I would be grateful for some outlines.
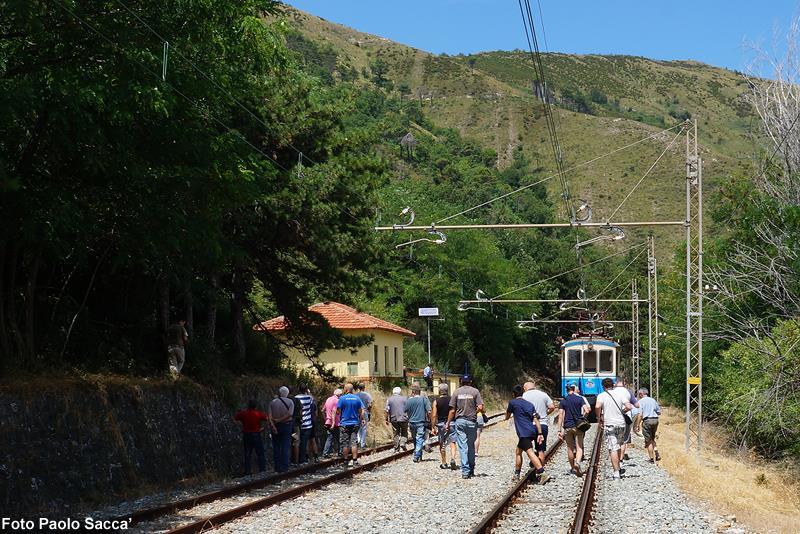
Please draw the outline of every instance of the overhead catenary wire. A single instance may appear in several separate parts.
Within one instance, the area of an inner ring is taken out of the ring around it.
[[[611,221],[616,214],[644,180],[653,170],[683,132],[682,128],[673,138],[667,146],[652,164],[635,185],[628,193],[617,207],[607,219]]]
[[[531,183],[527,184],[516,189],[493,198],[457,213],[446,217],[433,223],[437,225],[452,219],[471,212],[491,204],[498,201],[509,197],[557,177],[556,173]],[[573,171],[590,165],[598,161],[616,154],[620,152],[638,145],[681,126],[680,124],[659,131],[640,139],[600,155],[584,162],[565,168],[566,172]]]
[[[574,272],[582,268],[579,266],[538,281],[526,285],[506,292],[495,296],[488,300],[489,303],[494,299],[498,299],[505,296],[534,287],[546,282]],[[628,252],[637,248],[646,246],[646,243],[641,243],[627,248],[597,259],[590,262],[585,265],[587,267]],[[580,299],[583,300],[590,300],[588,299]]]

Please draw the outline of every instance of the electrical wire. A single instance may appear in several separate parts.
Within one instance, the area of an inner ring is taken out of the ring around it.
[[[274,158],[252,143],[238,130],[228,125],[208,111],[196,101],[185,94],[161,75],[139,60],[131,59],[144,70],[159,79],[165,86],[197,108],[201,116],[208,118],[230,133],[236,136],[282,171],[289,173],[289,169],[283,165]],[[115,51],[122,52],[120,44],[80,16],[76,12],[60,2],[56,1],[57,5],[79,21],[79,22],[113,47]],[[178,53],[181,58],[185,59],[188,63],[216,86],[222,90],[241,107],[244,109],[260,123],[269,129],[265,123],[209,76],[186,57]],[[164,41],[162,37],[137,15],[121,2],[119,2],[122,6],[145,25],[157,36]],[[346,208],[342,208],[340,211],[355,221],[360,222],[359,218]],[[296,151],[300,156],[313,164],[317,164],[292,145],[288,144],[290,148]]]
[[[482,203],[459,212],[439,220],[433,223],[437,225],[457,217],[463,215],[501,200],[557,177],[557,174],[552,174],[535,182],[527,184],[507,193],[500,195]],[[648,136],[615,149],[591,159],[567,168],[567,172],[573,171],[590,165],[600,160],[611,156],[620,152],[638,145],[681,126],[677,125],[654,133]]]
[[[581,266],[568,270],[530,284],[514,289],[498,295],[488,300],[490,302],[505,296],[534,287],[543,283],[574,272],[582,268]],[[621,255],[637,248],[646,246],[646,243],[641,243],[627,248],[592,261],[584,265],[587,267],[608,259]]]
[[[204,71],[194,62],[189,58],[184,55],[173,45],[170,45],[170,52],[176,55],[187,63],[204,78],[213,84],[219,90],[232,100],[235,104],[249,115],[265,128],[269,130],[270,126],[262,119],[245,105],[223,86],[218,83],[213,77]],[[114,0],[141,23],[155,36],[164,43],[170,42],[150,25],[150,24],[121,0]],[[307,156],[299,149],[287,141],[286,145],[297,153],[301,160],[305,159],[311,163],[317,164]]]
[[[643,181],[652,171],[663,157],[673,145],[678,138],[683,133],[683,129],[677,133],[664,150],[652,164],[635,185],[628,193],[616,209],[612,213],[607,220],[611,220],[635,191]]]

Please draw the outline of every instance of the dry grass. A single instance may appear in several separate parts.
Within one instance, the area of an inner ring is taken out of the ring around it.
[[[704,426],[704,449],[701,454],[684,454],[684,420],[682,412],[675,409],[667,409],[661,419],[658,443],[663,460],[661,464],[673,477],[685,492],[705,504],[715,512],[724,515],[735,515],[738,522],[757,532],[798,532],[800,528],[800,484],[797,479],[797,467],[775,462],[767,462],[748,451],[742,453],[731,449],[730,440],[722,430],[711,425]]]

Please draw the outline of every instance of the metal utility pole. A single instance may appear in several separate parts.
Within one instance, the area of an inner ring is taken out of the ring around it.
[[[648,338],[649,360],[649,383],[648,387],[652,396],[657,400],[659,399],[658,386],[658,346],[659,338],[657,288],[657,260],[655,254],[654,236],[648,235],[648,259],[647,263],[648,283]]]
[[[431,347],[430,326],[430,317],[427,317],[427,343],[428,361],[428,365],[432,364],[431,363]]]
[[[699,451],[702,444],[702,395],[703,303],[703,206],[702,183],[702,163],[698,150],[697,121],[686,132],[686,324],[686,413],[685,448],[688,450],[694,447]]]
[[[635,391],[638,391],[639,387],[640,354],[639,323],[639,305],[638,288],[637,280],[634,278],[631,283],[632,289],[632,356],[632,375],[631,379]]]

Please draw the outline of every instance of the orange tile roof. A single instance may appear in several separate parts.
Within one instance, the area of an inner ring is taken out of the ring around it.
[[[309,310],[320,314],[327,320],[331,327],[341,330],[368,330],[375,329],[393,332],[408,336],[415,336],[415,333],[399,326],[359,311],[351,307],[340,303],[328,301],[310,306]],[[290,326],[284,316],[279,316],[254,326],[254,330],[281,331],[285,330]]]

